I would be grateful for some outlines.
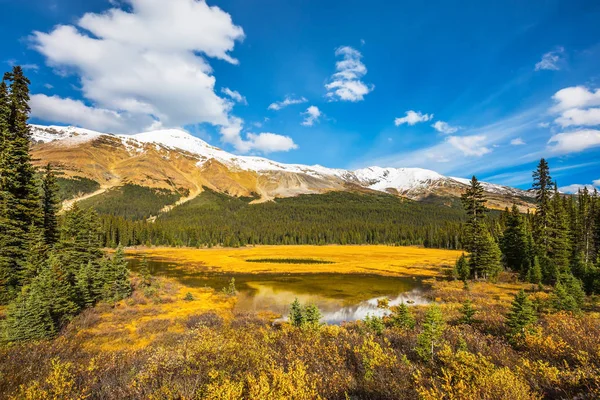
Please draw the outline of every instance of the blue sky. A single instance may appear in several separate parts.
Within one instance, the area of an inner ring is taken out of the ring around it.
[[[32,122],[79,126],[116,133],[133,133],[151,129],[182,127],[213,144],[240,154],[255,154],[290,163],[319,164],[330,167],[357,168],[371,165],[428,168],[448,175],[466,177],[476,173],[481,180],[527,188],[530,184],[531,171],[540,157],[547,157],[560,186],[600,184],[600,3],[596,1],[374,1],[327,1],[229,0],[201,2],[193,0],[18,0],[0,0],[1,55],[5,70],[15,63],[24,65],[32,81]]]

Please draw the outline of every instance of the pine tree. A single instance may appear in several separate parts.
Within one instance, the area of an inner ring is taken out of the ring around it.
[[[426,360],[431,360],[435,354],[435,348],[440,346],[440,344],[445,327],[445,322],[440,307],[435,304],[429,306],[426,312],[421,333],[417,336],[417,345],[416,350],[420,357]]]
[[[567,273],[562,275],[560,279],[570,296],[572,296],[576,303],[578,308],[582,307],[585,301],[585,290],[584,292],[582,281],[571,274]]]
[[[99,276],[97,269],[91,261],[86,264],[83,264],[75,275],[75,286],[77,293],[78,302],[83,307],[89,307],[94,305],[99,299],[102,292],[102,282]]]
[[[482,186],[475,176],[473,176],[470,182],[470,186],[465,193],[461,195],[461,200],[469,218],[469,223],[476,223],[484,216],[487,210],[485,205],[487,201],[485,198],[484,191]]]
[[[8,165],[6,165],[9,150],[11,149],[11,145],[8,120],[9,122],[10,108],[8,94],[8,88],[4,79],[0,83],[0,192],[6,189],[6,185],[5,178]]]
[[[414,329],[415,325],[415,319],[413,314],[407,305],[403,302],[392,310],[394,311],[389,318],[391,326],[398,327],[404,329],[410,330]]]
[[[116,302],[128,297],[132,291],[131,284],[129,278],[129,270],[128,270],[123,248],[120,245],[111,260],[105,260],[104,265],[100,272],[100,277],[103,283],[102,296],[104,300]]]
[[[8,342],[42,339],[51,336],[56,333],[56,328],[50,312],[50,306],[47,302],[47,297],[43,291],[45,290],[40,279],[35,279],[30,286],[24,287],[18,296],[9,306],[7,312],[7,317],[5,323],[5,335],[4,340]]]
[[[77,293],[75,288],[70,279],[70,275],[68,269],[61,263],[60,259],[53,255],[51,255],[48,260],[49,267],[40,273],[37,278],[42,282],[43,289],[42,293],[45,297],[46,302],[50,305],[50,313],[57,328],[59,329],[67,323],[81,310],[77,300]]]
[[[454,272],[455,276],[459,279],[465,282],[470,278],[470,270],[469,263],[464,253],[457,259],[457,262],[455,263]]]
[[[525,292],[522,289],[515,297],[512,303],[511,308],[507,316],[507,325],[509,329],[508,336],[512,341],[516,341],[530,329],[537,319],[535,315],[533,304]]]
[[[320,321],[322,317],[322,315],[318,307],[314,304],[310,304],[305,307],[304,311],[304,315],[305,323],[308,327],[315,328],[321,325]]]
[[[481,230],[482,224],[482,220],[486,213],[485,200],[483,188],[475,176],[473,176],[471,180],[469,188],[461,196],[461,201],[465,210],[467,213],[467,227],[466,225],[464,244],[466,249],[472,253],[477,250],[475,242]]]
[[[509,214],[507,209],[506,227],[501,240],[501,247],[506,265],[510,270],[518,272],[524,277],[527,272],[526,268],[529,256],[527,249],[527,239],[524,227],[523,219],[516,205],[513,205],[511,212]]]
[[[533,186],[537,203],[535,219],[535,235],[539,250],[543,256],[548,251],[549,243],[549,236],[548,231],[550,223],[551,213],[551,196],[553,184],[548,164],[545,159],[541,158],[537,168],[533,173]]]
[[[58,191],[59,190],[54,173],[50,164],[48,163],[45,169],[45,174],[42,183],[42,187],[43,195],[42,199],[43,217],[43,228],[45,240],[47,245],[52,246],[57,242],[59,236],[57,214],[59,208]]]
[[[0,192],[0,304],[6,304],[18,294],[19,278],[22,274],[25,265],[24,254],[22,247],[23,243],[21,239],[25,237],[23,230],[19,223],[9,217],[8,209],[14,206],[14,199],[10,193],[6,192]]]
[[[96,213],[92,209],[87,210],[81,209],[76,202],[70,209],[64,213],[63,220],[60,229],[60,237],[55,246],[57,256],[61,259],[62,264],[66,267],[69,272],[71,281],[74,281],[74,276],[81,266],[90,262],[94,265],[98,265],[99,261],[102,257],[100,227]]]
[[[32,226],[29,233],[30,237],[28,241],[29,247],[21,281],[23,285],[28,285],[47,265],[47,261],[49,254],[49,248],[44,238],[43,231]]]
[[[544,278],[547,283],[554,283],[558,278],[559,274],[565,273],[569,271],[569,257],[570,253],[568,237],[569,237],[569,232],[567,215],[563,206],[556,184],[555,183],[553,196],[551,202],[551,211],[548,224],[547,235],[547,267],[544,271]]]
[[[28,121],[30,111],[29,104],[29,86],[30,82],[24,75],[21,67],[15,66],[12,72],[5,74],[5,80],[10,82],[10,88],[8,97],[9,105],[8,130],[8,144],[9,149],[5,159],[4,179],[5,189],[11,193],[17,201],[14,209],[9,211],[12,217],[28,228],[33,224],[39,227],[41,220],[41,212],[39,204],[39,193],[35,175],[35,169],[31,162],[29,150],[31,138]]]
[[[468,219],[466,228],[465,239],[465,247],[470,252],[469,259],[469,265],[470,273],[477,279],[481,277],[488,279],[495,279],[501,269],[500,258],[501,254],[497,244],[491,235],[484,222],[485,214],[487,210],[485,206],[486,201],[481,184],[474,175],[470,186],[465,193],[461,196],[461,200],[466,211]]]
[[[543,276],[542,277],[542,272],[539,260],[537,256],[536,256],[532,265],[528,272],[527,278],[528,282],[535,284],[541,284]]]
[[[554,311],[576,311],[580,309],[576,301],[571,294],[569,294],[565,286],[559,281],[556,284],[550,297],[550,303]]]
[[[305,323],[304,314],[300,303],[296,297],[294,302],[291,304],[289,314],[289,320],[292,326],[298,327],[302,327]]]
[[[479,232],[475,238],[470,256],[470,268],[476,279],[479,277],[486,279],[495,280],[502,269],[501,264],[501,253],[498,245],[491,235],[488,230],[484,228],[481,228],[477,231]]]
[[[139,272],[142,279],[142,283],[141,281],[142,286],[148,287],[152,285],[152,276],[149,268],[148,261],[146,256],[144,256],[140,262]]]
[[[5,302],[13,298],[22,282],[29,244],[31,226],[37,227],[41,226],[41,212],[38,189],[34,170],[29,152],[30,134],[27,122],[29,115],[29,82],[20,67],[15,67],[12,73],[5,74],[0,89],[0,140],[2,144],[0,151],[0,295],[0,301]],[[7,90],[6,82],[11,84]]]
[[[474,315],[475,315],[477,311],[476,310],[473,306],[471,300],[467,299],[463,304],[463,305],[460,310],[461,316],[459,320],[460,323],[470,325],[474,323],[475,322]]]

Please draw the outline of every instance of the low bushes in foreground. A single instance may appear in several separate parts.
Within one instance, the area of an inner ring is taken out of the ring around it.
[[[251,314],[227,314],[211,312],[186,317],[180,330],[165,331],[165,326],[143,326],[154,335],[154,342],[137,350],[108,351],[83,346],[84,333],[95,328],[93,313],[106,311],[90,310],[77,318],[66,332],[53,341],[19,344],[0,350],[0,397],[20,399],[122,399],[319,399],[491,399],[598,398],[600,394],[600,316],[596,313],[540,312],[536,322],[513,340],[505,321],[515,303],[476,296],[487,287],[473,285],[470,291],[472,303],[440,303],[438,307],[398,307],[373,330],[371,323],[358,322],[339,326],[296,327],[290,324],[272,325],[270,319]],[[445,284],[433,289],[435,296],[453,292]]]

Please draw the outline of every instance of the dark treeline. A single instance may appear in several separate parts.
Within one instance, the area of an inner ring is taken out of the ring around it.
[[[364,194],[344,192],[334,192],[318,195],[305,195],[258,204],[249,204],[252,199],[232,197],[206,189],[200,196],[164,214],[159,215],[155,222],[134,221],[130,218],[108,215],[101,217],[105,235],[105,245],[112,247],[121,244],[125,246],[144,245],[189,246],[193,247],[221,245],[229,247],[257,244],[281,244],[285,245],[304,244],[376,244],[421,245],[428,247],[455,249],[461,247],[464,212],[459,209],[398,199],[394,196],[385,194]]]
[[[98,218],[94,210],[83,210],[76,205],[59,219],[57,213],[59,206],[59,188],[55,176],[49,164],[40,174],[32,165],[29,151],[31,136],[28,124],[29,108],[29,82],[20,67],[15,67],[11,73],[5,74],[0,85],[0,304],[7,304],[6,317],[0,324],[0,342],[10,342],[28,339],[40,339],[55,334],[81,310],[101,300],[115,301],[127,296],[131,291],[126,263],[121,249],[113,259],[108,259],[101,250],[102,238]]]
[[[534,213],[521,214],[516,206],[506,210],[499,219],[489,220],[486,215],[485,198],[481,185],[474,176],[469,189],[463,196],[462,200],[468,215],[464,239],[465,248],[470,254],[458,260],[455,270],[456,275],[465,280],[471,278],[495,278],[504,267],[519,274],[521,278],[534,284],[553,284],[557,293],[564,293],[572,298],[566,300],[573,306],[582,299],[582,288],[589,293],[600,293],[600,198],[596,190],[591,194],[586,187],[573,196],[559,193],[556,182],[551,179],[548,163],[542,159],[533,175],[533,187],[535,191],[537,205]]]

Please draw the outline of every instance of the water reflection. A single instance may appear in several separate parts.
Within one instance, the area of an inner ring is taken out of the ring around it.
[[[236,309],[242,311],[270,311],[280,315],[286,320],[290,304],[297,298],[303,304],[316,304],[323,314],[322,322],[333,324],[363,319],[368,315],[375,316],[383,316],[388,311],[377,308],[377,299],[389,298],[391,307],[402,302],[419,305],[427,302],[423,295],[423,283],[418,279],[400,278],[371,275],[327,274],[220,274],[208,272],[200,266],[181,265],[175,262],[148,259],[149,265],[154,274],[174,278],[186,285],[194,287],[209,287],[219,290],[226,286],[231,278],[235,278],[238,291]],[[139,259],[131,259],[130,267],[135,271],[139,265]]]
[[[377,307],[378,301],[385,297],[379,297],[367,300],[355,306],[342,307],[337,310],[323,312],[323,322],[331,324],[339,324],[345,321],[349,321],[362,320],[369,315],[374,316],[382,317],[389,314],[390,310],[384,310]],[[422,296],[422,289],[415,288],[409,292],[401,294],[390,300],[389,305],[394,306],[401,304],[403,302],[407,304],[417,305],[426,304],[427,300]]]

